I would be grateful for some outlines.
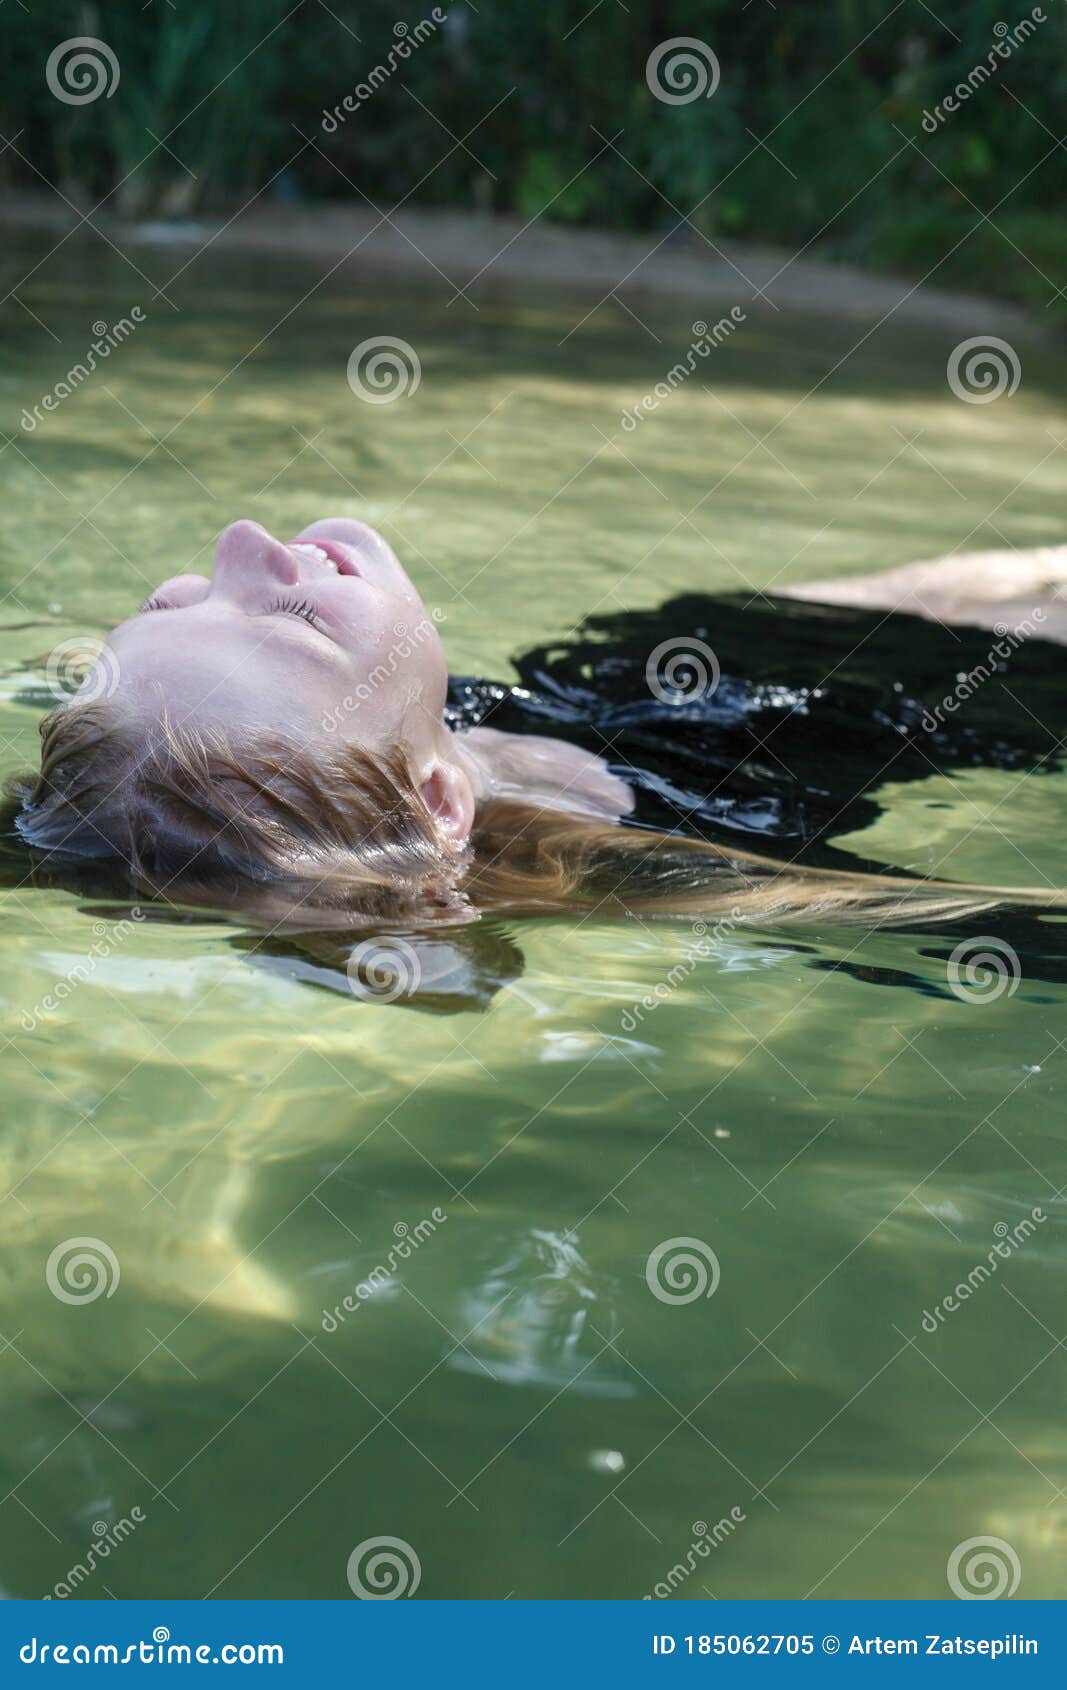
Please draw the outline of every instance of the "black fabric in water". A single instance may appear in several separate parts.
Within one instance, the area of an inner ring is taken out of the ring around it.
[[[1064,648],[1031,638],[1016,644],[990,630],[946,627],[914,617],[782,601],[683,595],[656,609],[590,617],[571,642],[538,647],[517,659],[518,685],[459,679],[452,682],[448,718],[455,727],[479,725],[567,738],[603,755],[638,791],[637,823],[740,845],[814,865],[844,867],[847,853],[827,848],[828,839],[869,825],[880,812],[870,793],[885,780],[899,782],[974,765],[1041,774],[1056,767],[1062,740]],[[695,640],[714,651],[721,675],[713,692],[686,697],[686,647],[704,661]],[[666,646],[657,673],[676,654],[678,694],[656,697],[647,674],[651,653]],[[869,870],[882,865],[851,855],[846,865]],[[965,698],[956,701],[957,684],[969,675]]]

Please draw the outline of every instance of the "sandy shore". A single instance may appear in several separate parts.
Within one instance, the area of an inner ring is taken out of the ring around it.
[[[643,299],[684,301],[716,310],[762,302],[781,309],[876,321],[891,314],[896,322],[963,332],[1026,332],[1029,320],[1023,310],[1007,304],[821,261],[812,256],[718,240],[713,247],[691,233],[634,235],[564,228],[545,222],[461,212],[404,208],[388,220],[361,204],[291,205],[261,199],[228,218],[122,224],[102,211],[92,213],[92,223],[114,241],[187,251],[190,263],[205,250],[303,258],[377,279],[387,275],[473,298],[528,291],[563,291],[595,301],[611,294],[637,313]],[[20,193],[0,197],[0,227],[64,235],[79,219],[55,195]]]

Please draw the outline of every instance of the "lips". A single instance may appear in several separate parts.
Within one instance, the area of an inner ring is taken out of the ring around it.
[[[335,540],[315,537],[315,539],[298,539],[286,542],[288,548],[297,558],[301,566],[308,563],[326,572],[347,576],[360,577],[362,572],[350,548]]]

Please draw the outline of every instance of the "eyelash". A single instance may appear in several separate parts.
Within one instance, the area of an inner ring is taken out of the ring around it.
[[[315,629],[322,626],[307,600],[279,598],[268,607],[268,614],[283,612],[299,616]],[[153,595],[141,606],[141,613],[170,610],[176,608],[172,603],[163,599],[157,595]]]
[[[276,600],[270,605],[268,613],[282,611],[299,616],[314,628],[319,628],[321,624],[307,600],[283,597]]]

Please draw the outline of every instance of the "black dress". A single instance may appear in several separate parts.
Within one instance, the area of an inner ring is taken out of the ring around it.
[[[518,685],[459,679],[452,683],[448,714],[455,727],[479,725],[566,738],[604,756],[637,790],[636,824],[700,837],[809,865],[886,872],[885,865],[828,847],[828,839],[868,826],[880,812],[872,793],[883,781],[900,782],[971,766],[1046,774],[1058,767],[1067,651],[1038,638],[971,628],[950,628],[906,614],[780,601],[683,595],[656,609],[590,617],[571,640],[538,647],[517,659]],[[649,685],[649,656],[663,646],[677,650],[676,688]],[[701,646],[713,652],[720,674],[713,690],[698,684],[713,673]],[[705,672],[684,673],[687,646]]]

